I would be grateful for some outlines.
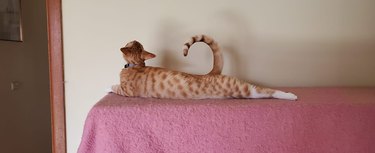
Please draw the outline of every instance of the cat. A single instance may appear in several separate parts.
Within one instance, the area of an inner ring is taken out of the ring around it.
[[[128,43],[120,49],[123,54],[123,58],[128,62],[120,74],[120,84],[111,86],[112,92],[123,96],[134,97],[164,98],[173,99],[202,99],[215,98],[219,99],[230,98],[273,98],[291,100],[297,100],[296,94],[268,88],[260,87],[230,76],[221,75],[222,65],[222,57],[216,41],[205,35],[199,35],[191,38],[189,42],[185,43],[183,50],[185,57],[188,53],[188,50],[193,43],[198,42],[204,42],[210,46],[214,54],[214,65],[211,71],[205,75],[200,75],[190,74],[182,72],[169,70],[164,68],[146,66],[144,62],[157,56],[145,50],[144,49],[142,44],[135,40]]]

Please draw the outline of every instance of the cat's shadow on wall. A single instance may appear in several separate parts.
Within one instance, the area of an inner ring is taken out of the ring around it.
[[[251,31],[250,26],[246,19],[242,15],[229,10],[224,10],[217,13],[212,17],[218,25],[214,25],[214,33],[220,33],[217,39],[220,41],[220,45],[222,49],[224,56],[225,61],[224,62],[224,66],[228,73],[240,79],[250,81],[246,76],[251,73],[251,69],[248,65],[252,66],[251,62],[254,57],[253,46],[253,40]]]
[[[223,10],[212,16],[206,25],[209,27],[201,27],[208,30],[203,33],[213,37],[218,42],[224,57],[224,69],[223,74],[237,77],[244,80],[251,81],[246,76],[250,73],[251,69],[243,65],[249,65],[248,62],[253,58],[251,48],[252,50],[252,39],[250,30],[247,22],[242,16],[232,12]],[[160,25],[159,36],[160,45],[159,50],[160,66],[163,67],[174,70],[180,70],[184,67],[189,66],[189,62],[178,60],[175,55],[182,56],[182,42],[180,42],[181,38],[186,37],[186,31],[181,31],[189,28],[175,20],[167,19]],[[192,31],[191,34],[202,34]],[[246,53],[246,55],[242,55],[241,52]],[[211,23],[215,23],[215,25],[211,25]]]
[[[179,68],[186,66],[188,63],[182,61],[175,57],[176,53],[174,53],[179,51],[174,49],[176,49],[174,44],[180,44],[180,46],[184,45],[178,42],[177,42],[175,38],[181,36],[181,34],[179,30],[180,25],[176,22],[168,20],[164,20],[166,21],[163,21],[159,31],[158,39],[160,46],[158,47],[159,49],[158,57],[160,58],[160,66],[166,68],[174,70],[179,70]],[[181,53],[181,57],[182,55],[182,51],[180,51]]]

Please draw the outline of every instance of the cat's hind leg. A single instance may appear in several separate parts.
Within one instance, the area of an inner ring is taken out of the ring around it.
[[[279,91],[281,90],[275,90],[275,94],[274,92],[272,96],[274,98],[280,99],[291,100],[297,100],[298,97],[294,94],[289,92]]]
[[[251,93],[250,98],[274,98],[278,99],[293,100],[297,100],[297,96],[295,94],[288,92],[286,92],[278,90],[266,88],[259,87],[252,85],[250,85],[250,89]]]

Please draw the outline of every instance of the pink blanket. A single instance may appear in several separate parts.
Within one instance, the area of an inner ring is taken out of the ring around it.
[[[169,100],[122,97],[114,94],[108,94],[95,105],[87,116],[81,143],[78,152],[83,153],[214,153],[337,153],[375,153],[375,88],[290,88],[286,91],[291,91],[297,94],[299,98],[297,102],[271,99],[260,99],[192,100]]]

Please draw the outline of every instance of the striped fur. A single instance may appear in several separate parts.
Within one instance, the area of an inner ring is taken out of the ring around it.
[[[192,37],[184,44],[183,48],[183,52],[184,56],[186,56],[188,55],[188,51],[193,44],[197,42],[203,42],[207,44],[211,49],[213,53],[213,66],[212,70],[207,74],[212,75],[220,75],[222,71],[223,67],[223,59],[222,54],[218,45],[216,41],[210,37],[205,35],[197,35]]]

